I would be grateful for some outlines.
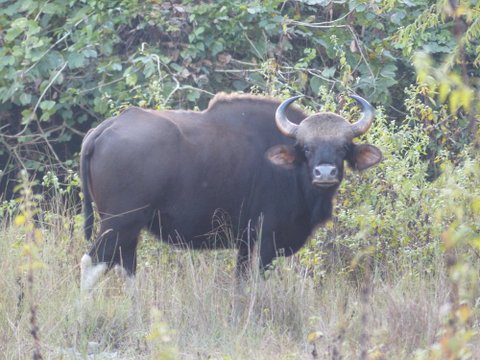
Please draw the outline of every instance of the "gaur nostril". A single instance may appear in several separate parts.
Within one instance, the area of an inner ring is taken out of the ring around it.
[[[313,170],[313,175],[317,180],[326,181],[336,181],[337,179],[338,170],[335,165],[325,164],[324,164],[316,166]]]

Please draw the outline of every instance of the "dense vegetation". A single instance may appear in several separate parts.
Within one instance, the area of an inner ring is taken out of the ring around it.
[[[85,356],[90,352],[104,358],[266,358],[473,359],[480,344],[479,323],[480,191],[480,4],[474,0],[399,0],[135,1],[0,0],[0,219],[0,273],[0,352],[13,359],[34,353],[34,359]],[[386,158],[379,167],[364,174],[349,173],[339,192],[334,217],[295,258],[279,260],[266,283],[255,276],[242,299],[233,295],[233,253],[176,252],[146,238],[140,250],[139,290],[144,294],[138,307],[143,321],[137,324],[129,315],[132,305],[112,279],[103,284],[86,317],[79,321],[81,310],[76,306],[78,269],[74,268],[87,245],[81,236],[78,195],[77,157],[82,137],[93,125],[131,105],[155,108],[205,108],[213,94],[220,91],[267,94],[281,98],[299,93],[307,95],[303,105],[310,111],[330,110],[350,117],[355,111],[346,94],[354,92],[366,97],[378,109],[375,124],[367,136],[369,142],[381,148]],[[237,302],[244,311],[232,317]]]
[[[474,1],[449,2],[401,1],[286,1],[282,0],[256,1],[111,1],[3,1],[0,13],[0,115],[2,169],[6,174],[18,165],[33,170],[44,170],[46,164],[61,168],[70,168],[83,134],[96,123],[130,105],[160,108],[204,108],[214,92],[251,91],[276,95],[302,93],[310,96],[312,106],[319,110],[325,93],[359,92],[374,104],[383,106],[391,121],[402,123],[407,113],[430,128],[432,140],[430,151],[436,153],[441,146],[458,152],[473,135],[474,119],[458,109],[469,110],[478,94],[479,35],[478,7]],[[415,109],[405,101],[410,97],[405,89],[416,85],[415,61],[422,76],[421,84],[429,87],[415,90],[425,108]],[[441,106],[448,99],[450,112]]]

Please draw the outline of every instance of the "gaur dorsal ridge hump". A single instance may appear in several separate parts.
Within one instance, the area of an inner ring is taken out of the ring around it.
[[[234,93],[230,93],[220,92],[215,95],[210,101],[208,105],[208,109],[210,110],[222,105],[226,105],[235,102],[254,102],[258,103],[260,99],[266,102],[270,102],[273,104],[277,105],[281,102],[274,98],[266,96],[254,95],[250,94]]]

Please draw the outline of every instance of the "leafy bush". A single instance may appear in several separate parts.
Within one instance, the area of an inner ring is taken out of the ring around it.
[[[130,105],[157,108],[204,108],[212,94],[221,91],[251,91],[272,94],[301,92],[314,98],[321,96],[322,89],[360,92],[372,102],[384,105],[386,114],[399,120],[412,110],[404,99],[412,98],[403,90],[416,81],[410,54],[420,49],[436,59],[453,53],[449,69],[464,69],[470,77],[478,76],[478,48],[474,44],[478,30],[478,6],[462,0],[454,10],[441,0],[432,7],[422,1],[393,1],[375,2],[360,0],[286,2],[281,0],[257,1],[153,1],[119,0],[107,2],[91,0],[76,2],[56,0],[45,3],[27,0],[3,1],[0,11],[0,122],[1,133],[0,164],[3,189],[17,167],[45,171],[49,169],[59,173],[76,166],[75,157],[85,132],[100,121]],[[436,112],[422,114],[424,125],[432,128],[431,141],[437,144],[434,154],[446,147],[458,153],[471,138],[464,141],[462,130],[475,124],[472,119],[459,114],[446,120],[440,106],[435,106],[431,87],[429,94],[423,93],[425,103]],[[451,93],[450,102],[461,103],[454,82],[441,87],[440,101]],[[458,136],[450,137],[445,131],[454,131]],[[470,91],[469,104],[477,93]]]

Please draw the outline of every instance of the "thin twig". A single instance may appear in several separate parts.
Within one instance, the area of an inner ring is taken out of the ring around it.
[[[258,69],[214,69],[215,72],[226,73],[237,73],[254,72],[259,72],[262,70],[257,68]]]
[[[258,64],[256,63],[247,62],[243,61],[233,58],[231,58],[230,62],[235,62],[243,65],[252,66],[258,66]]]
[[[369,64],[363,51],[361,45],[360,47],[360,42],[352,27],[350,25],[346,25],[347,29],[349,30],[353,37],[355,42],[356,42],[356,46],[359,51],[361,56],[365,63],[368,69],[373,80],[375,80],[375,77],[373,72]],[[374,89],[376,88],[375,83],[374,81]]]
[[[65,62],[62,66],[57,72],[46,87],[43,91],[38,100],[34,108],[33,113],[34,115],[39,106],[41,101],[45,95],[46,93],[52,85],[53,83],[65,68],[68,64],[68,61],[65,61]]]
[[[176,77],[172,75],[172,78],[176,84],[175,88],[171,91],[165,100],[165,104],[167,104],[170,99],[174,94],[174,93],[180,89],[180,84]]]
[[[73,133],[75,134],[83,137],[86,133],[78,130],[72,127],[67,124],[65,124],[65,127]]]
[[[349,16],[355,9],[351,9],[348,13],[341,17],[337,19],[329,21],[317,23],[307,23],[299,21],[293,20],[287,20],[286,23],[289,24],[298,25],[308,27],[321,28],[327,25],[331,25],[337,23],[335,22],[339,22]]]
[[[85,94],[85,93],[99,89],[105,86],[111,85],[121,81],[125,79],[123,77],[119,77],[121,78],[118,78],[108,82],[99,84],[100,85],[91,88],[82,90],[77,93],[78,94]]]
[[[263,59],[263,57],[257,48],[250,39],[246,33],[244,33],[244,35],[247,40],[255,51],[257,53],[258,57]]]

